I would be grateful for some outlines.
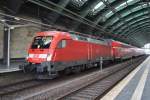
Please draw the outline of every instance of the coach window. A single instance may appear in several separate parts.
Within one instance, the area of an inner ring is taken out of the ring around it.
[[[61,40],[58,44],[57,48],[65,48],[66,46],[66,40]]]

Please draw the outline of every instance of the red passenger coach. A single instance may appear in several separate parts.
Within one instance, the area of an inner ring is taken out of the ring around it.
[[[143,55],[144,53],[142,49],[129,45],[118,41],[113,41],[112,39],[112,43],[111,41],[113,55],[115,59],[127,59],[133,57],[140,56],[138,55]]]

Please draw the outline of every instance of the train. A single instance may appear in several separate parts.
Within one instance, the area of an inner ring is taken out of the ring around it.
[[[64,71],[64,72],[69,74],[71,72],[79,72],[86,69],[90,67],[99,66],[100,66],[101,61],[112,61],[118,59],[127,59],[132,57],[136,57],[142,55],[144,55],[144,51],[142,49],[117,41],[110,39],[99,38],[84,34],[77,32],[69,31],[71,32],[55,31],[47,31],[43,32],[38,32],[34,38],[28,50],[28,55],[26,59],[26,63],[20,66],[20,70],[21,69],[25,72],[34,72],[39,76],[42,78],[47,76],[48,77],[53,78],[57,76],[59,72]]]

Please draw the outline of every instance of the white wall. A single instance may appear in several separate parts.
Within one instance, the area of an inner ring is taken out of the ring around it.
[[[37,27],[39,28],[31,26],[29,27],[22,27],[13,29],[11,33],[11,42],[10,46],[11,44],[10,48],[11,52],[10,51],[11,57],[12,58],[23,58],[27,56],[27,50],[36,32],[42,31],[41,30],[41,28]],[[25,16],[20,16],[25,18],[31,20],[33,20],[39,22],[40,22],[40,20],[33,18]]]

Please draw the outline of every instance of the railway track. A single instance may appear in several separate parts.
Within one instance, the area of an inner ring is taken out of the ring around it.
[[[129,64],[125,65],[123,69],[120,69],[113,73],[112,73],[106,77],[105,77],[102,79],[86,86],[80,89],[73,92],[68,93],[68,94],[63,96],[59,98],[56,99],[61,100],[98,100],[109,90],[117,83],[122,79],[130,72],[136,67],[133,67],[134,66],[138,66],[141,62],[141,60],[137,61],[139,62],[134,62],[132,66],[132,67]]]
[[[133,63],[130,61],[123,62],[122,64],[118,64],[111,67],[110,68],[108,67],[102,71],[101,72],[99,71],[93,72],[90,74],[74,78],[72,76],[68,81],[67,78],[64,78],[60,80],[43,81],[35,80],[36,79],[20,82],[8,85],[4,86],[6,87],[1,87],[0,92],[1,100],[25,100],[34,100],[48,100],[46,99],[53,100],[58,100],[56,99],[63,100],[90,100],[99,99],[100,97],[120,80],[124,77],[137,66],[142,62],[145,57],[141,57],[132,60]]]
[[[23,91],[23,90],[31,88],[36,87],[44,83],[45,83],[45,81],[41,81],[34,79],[30,79],[32,80],[28,80],[15,83],[11,84],[1,87],[0,88],[0,96],[10,95],[11,94],[17,92]]]

